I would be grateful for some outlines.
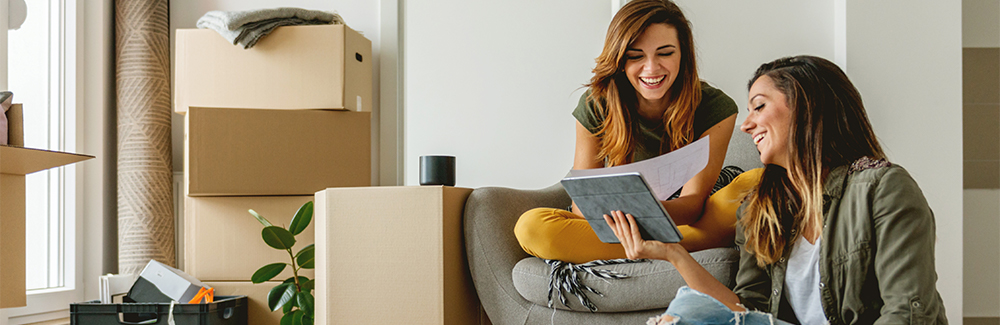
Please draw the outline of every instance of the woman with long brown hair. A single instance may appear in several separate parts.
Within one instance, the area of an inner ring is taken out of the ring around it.
[[[662,203],[677,225],[682,225],[683,245],[693,250],[732,245],[734,234],[735,210],[738,204],[731,189],[716,195],[718,204],[705,205],[720,173],[735,123],[737,108],[735,102],[724,93],[699,79],[690,24],[678,6],[669,0],[634,0],[622,7],[614,17],[609,28],[602,53],[596,60],[594,75],[573,114],[577,118],[574,169],[588,169],[616,166],[651,158],[671,151],[704,137],[709,137],[710,155],[708,165],[685,184],[677,197]],[[530,210],[521,216],[515,228],[515,234],[525,251],[537,257],[581,263],[593,260],[625,258],[621,245],[601,243],[575,205],[571,210],[544,208]]]
[[[633,216],[616,211],[604,217],[622,243],[628,258],[652,258],[670,261],[689,285],[680,289],[664,315],[650,323],[677,324],[772,324],[780,320],[806,324],[910,324],[946,324],[945,311],[936,286],[937,277],[934,260],[935,226],[933,215],[917,184],[903,168],[887,161],[868,120],[858,91],[839,67],[824,59],[808,55],[779,59],[761,66],[749,83],[749,115],[740,128],[751,135],[766,166],[758,184],[745,198],[737,227],[736,242],[742,253],[734,291],[714,279],[679,245],[643,240],[638,234]]]

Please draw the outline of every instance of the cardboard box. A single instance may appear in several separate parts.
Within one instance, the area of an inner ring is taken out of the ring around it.
[[[25,175],[51,168],[66,165],[93,158],[93,156],[54,151],[6,146],[0,146],[0,248],[0,308],[21,307],[26,305],[26,283],[25,274],[26,264],[25,255],[26,217],[35,218],[48,216],[26,216]],[[23,126],[21,117],[8,115],[9,140],[14,144],[23,143]],[[21,109],[20,104],[14,104],[8,112],[20,113]]]
[[[371,111],[373,78],[372,69],[371,41],[345,25],[280,26],[248,50],[230,43],[211,29],[178,29],[176,33],[174,104],[175,111],[184,114],[190,106],[243,108],[295,109],[344,109],[354,111]]]
[[[438,186],[380,187],[332,188],[316,193],[316,324],[364,324],[397,323],[401,320],[418,320],[423,324],[477,324],[485,322],[481,317],[479,302],[468,269],[463,241],[462,218],[465,202],[472,189]]]
[[[267,306],[267,297],[269,290],[282,282],[267,282],[259,284],[254,284],[251,282],[206,282],[206,285],[215,288],[216,295],[232,296],[235,295],[246,295],[248,298],[248,325],[278,325],[283,314],[280,310],[272,313]]]
[[[371,120],[369,112],[310,110],[233,109],[191,107],[185,118],[186,127],[185,142],[185,194],[191,196],[234,196],[309,195],[328,187],[371,186]]]
[[[247,211],[252,208],[275,225],[287,226],[300,206],[305,203],[312,200],[314,196],[275,196],[273,197],[186,197],[184,216],[184,257],[185,272],[203,281],[250,281],[253,274],[259,268],[268,264],[282,262],[291,263],[287,251],[275,249],[269,246],[262,240],[261,233],[263,226]],[[292,248],[293,254],[314,242],[315,217],[308,227],[296,237],[296,243]],[[280,281],[292,277],[291,267],[287,266],[283,272],[272,280]],[[314,270],[302,269],[298,275],[314,278]]]

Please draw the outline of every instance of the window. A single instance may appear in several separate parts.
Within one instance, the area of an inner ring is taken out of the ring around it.
[[[14,93],[13,102],[23,104],[24,141],[25,147],[74,152],[76,142],[76,64],[76,15],[77,0],[0,0],[0,7],[5,15],[9,14],[6,31],[6,61],[0,63],[6,66],[7,89]],[[76,256],[77,216],[75,165],[30,174],[26,178],[26,268],[26,285],[28,292],[28,307],[8,309],[3,313],[10,319],[0,319],[0,324],[18,324],[51,318],[68,316],[68,303],[81,301],[83,297]]]
[[[21,28],[8,32],[8,83],[16,101],[24,105],[25,147],[65,151],[73,142],[73,137],[65,133],[67,116],[64,101],[64,34],[61,27],[63,10],[62,0],[29,1],[31,6]],[[65,265],[66,247],[65,236],[67,211],[72,217],[72,211],[65,210],[67,189],[73,187],[73,180],[66,177],[66,166],[28,175],[26,179],[26,192],[27,238],[33,238],[31,245],[27,245],[26,262],[28,269],[26,282],[28,290],[52,289],[65,287]]]

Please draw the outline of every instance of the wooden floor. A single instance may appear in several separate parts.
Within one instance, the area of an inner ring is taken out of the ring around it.
[[[69,325],[70,323],[70,318],[64,318],[62,319],[40,322],[28,324],[29,325]]]

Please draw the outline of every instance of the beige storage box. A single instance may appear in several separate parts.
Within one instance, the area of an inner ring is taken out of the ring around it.
[[[328,187],[371,186],[371,112],[314,110],[285,110],[210,108],[191,107],[185,118],[185,194],[191,196],[244,196],[309,195]]]
[[[184,114],[190,106],[212,107],[289,109],[336,109],[356,111],[371,111],[373,75],[372,70],[371,41],[345,25],[280,26],[249,50],[233,45],[212,29],[178,29],[176,33],[174,104],[175,111]]]
[[[480,324],[485,322],[468,269],[463,242],[462,218],[465,202],[472,189],[438,186],[380,187],[332,188],[316,193],[315,205],[316,227],[316,324],[385,324],[398,323],[402,320],[417,320],[422,324]]]
[[[216,296],[231,296],[244,295],[248,297],[248,304],[247,313],[248,325],[278,325],[283,314],[281,310],[272,312],[268,308],[267,297],[269,290],[282,282],[268,282],[257,284],[248,281],[244,282],[207,282],[206,280],[205,284],[213,288]]]
[[[313,200],[313,196],[289,196],[249,197],[186,197],[184,216],[184,271],[202,281],[251,281],[251,277],[256,270],[268,264],[281,262],[291,263],[287,251],[275,249],[267,245],[262,239],[261,233],[263,226],[247,211],[251,208],[266,218],[274,225],[287,227],[296,212],[302,204]],[[296,237],[296,242],[292,249],[293,254],[314,242],[315,218],[306,229]],[[291,266],[287,266],[284,271],[272,280],[279,281],[292,277]],[[314,270],[302,269],[298,275],[314,278]]]
[[[26,218],[43,218],[47,216],[26,216],[25,175],[44,170],[74,163],[93,158],[92,156],[82,155],[63,152],[7,146],[0,146],[0,248],[0,308],[21,307],[26,306]],[[15,103],[7,113],[8,121],[9,143],[13,145],[23,144],[21,105]]]

